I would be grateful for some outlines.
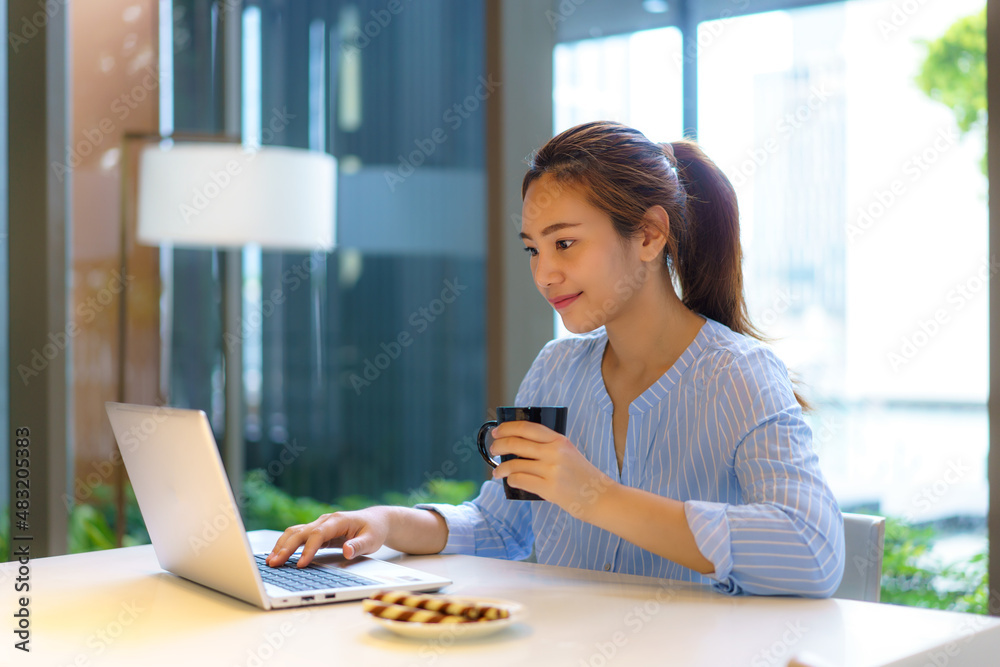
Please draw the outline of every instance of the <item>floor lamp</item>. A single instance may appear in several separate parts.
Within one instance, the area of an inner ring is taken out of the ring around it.
[[[225,434],[221,452],[236,498],[240,497],[244,456],[242,374],[242,345],[227,344],[228,332],[241,342],[242,304],[242,246],[255,243],[265,249],[297,251],[329,251],[335,246],[336,160],[327,153],[276,146],[255,147],[232,142],[224,137],[176,139],[143,136],[146,142],[139,155],[136,210],[138,243],[147,245],[218,249],[224,253],[225,269],[222,273]],[[125,345],[120,344],[120,375],[119,393],[124,401]],[[123,276],[126,269],[125,239],[123,235]],[[124,307],[121,327],[125,326]]]

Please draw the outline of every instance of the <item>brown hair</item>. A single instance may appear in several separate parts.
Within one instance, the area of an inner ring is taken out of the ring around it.
[[[589,202],[609,216],[617,233],[626,240],[642,232],[646,212],[654,206],[661,205],[669,216],[669,231],[663,257],[669,275],[679,283],[683,304],[692,311],[722,323],[735,332],[767,340],[750,321],[744,296],[738,208],[735,190],[727,177],[695,142],[687,139],[658,145],[637,130],[612,121],[596,121],[572,127],[551,139],[531,157],[522,185],[522,199],[531,184],[546,173],[561,181],[584,186]],[[806,408],[806,402],[796,393],[797,400]]]

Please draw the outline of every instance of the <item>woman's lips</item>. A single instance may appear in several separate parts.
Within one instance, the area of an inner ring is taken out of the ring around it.
[[[583,292],[573,295],[565,296],[554,299],[550,299],[550,302],[555,309],[561,309],[566,307],[573,303]]]

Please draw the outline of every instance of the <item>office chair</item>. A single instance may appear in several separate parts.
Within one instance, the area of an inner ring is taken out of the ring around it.
[[[844,513],[845,555],[845,567],[841,584],[832,597],[836,598],[878,602],[880,597],[880,585],[883,557],[885,526],[885,517]]]

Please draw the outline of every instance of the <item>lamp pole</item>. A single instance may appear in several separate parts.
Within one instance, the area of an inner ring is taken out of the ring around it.
[[[235,313],[226,309],[227,302],[234,300],[233,291],[239,298],[242,268],[239,264],[234,268],[241,273],[235,280],[225,273],[233,270],[233,262],[225,262],[221,276],[223,287],[222,337],[226,385],[225,390],[226,438],[224,442],[223,458],[231,479],[240,479],[243,461],[242,446],[234,446],[228,437],[232,430],[230,425],[231,413],[235,413],[239,432],[233,435],[242,441],[241,358],[241,349],[234,350],[236,361],[231,361],[225,335],[226,331],[239,331],[242,301],[237,299],[236,306],[239,310]],[[174,133],[166,137],[158,133],[129,131],[122,134],[121,167],[119,262],[120,275],[128,276],[129,250],[135,239],[134,227],[131,223],[135,205],[132,194],[136,186],[132,152],[134,145],[167,140],[190,142],[240,143],[240,136],[184,133]],[[128,304],[129,291],[126,287],[119,296],[117,393],[118,402],[128,402],[127,384]],[[114,463],[114,499],[116,511],[116,545],[122,547],[126,521],[125,494],[125,473],[122,458],[116,457]],[[239,250],[217,250],[223,257],[234,253],[240,259]],[[235,383],[230,379],[229,372],[237,373]],[[236,318],[235,330],[227,318]],[[234,494],[238,498],[239,487],[234,486]],[[236,450],[235,456],[229,454],[232,449]],[[226,285],[235,285],[235,289],[229,289]]]
[[[221,259],[220,276],[222,283],[222,338],[223,342],[225,425],[224,429],[223,458],[234,496],[239,504],[242,496],[242,476],[245,465],[244,449],[245,445],[242,384],[243,380],[242,310],[243,288],[243,261],[241,248],[219,250]],[[228,4],[219,14],[219,63],[221,67],[216,80],[221,99],[222,125],[225,134],[237,136],[241,134],[242,83],[241,28],[243,1]]]

